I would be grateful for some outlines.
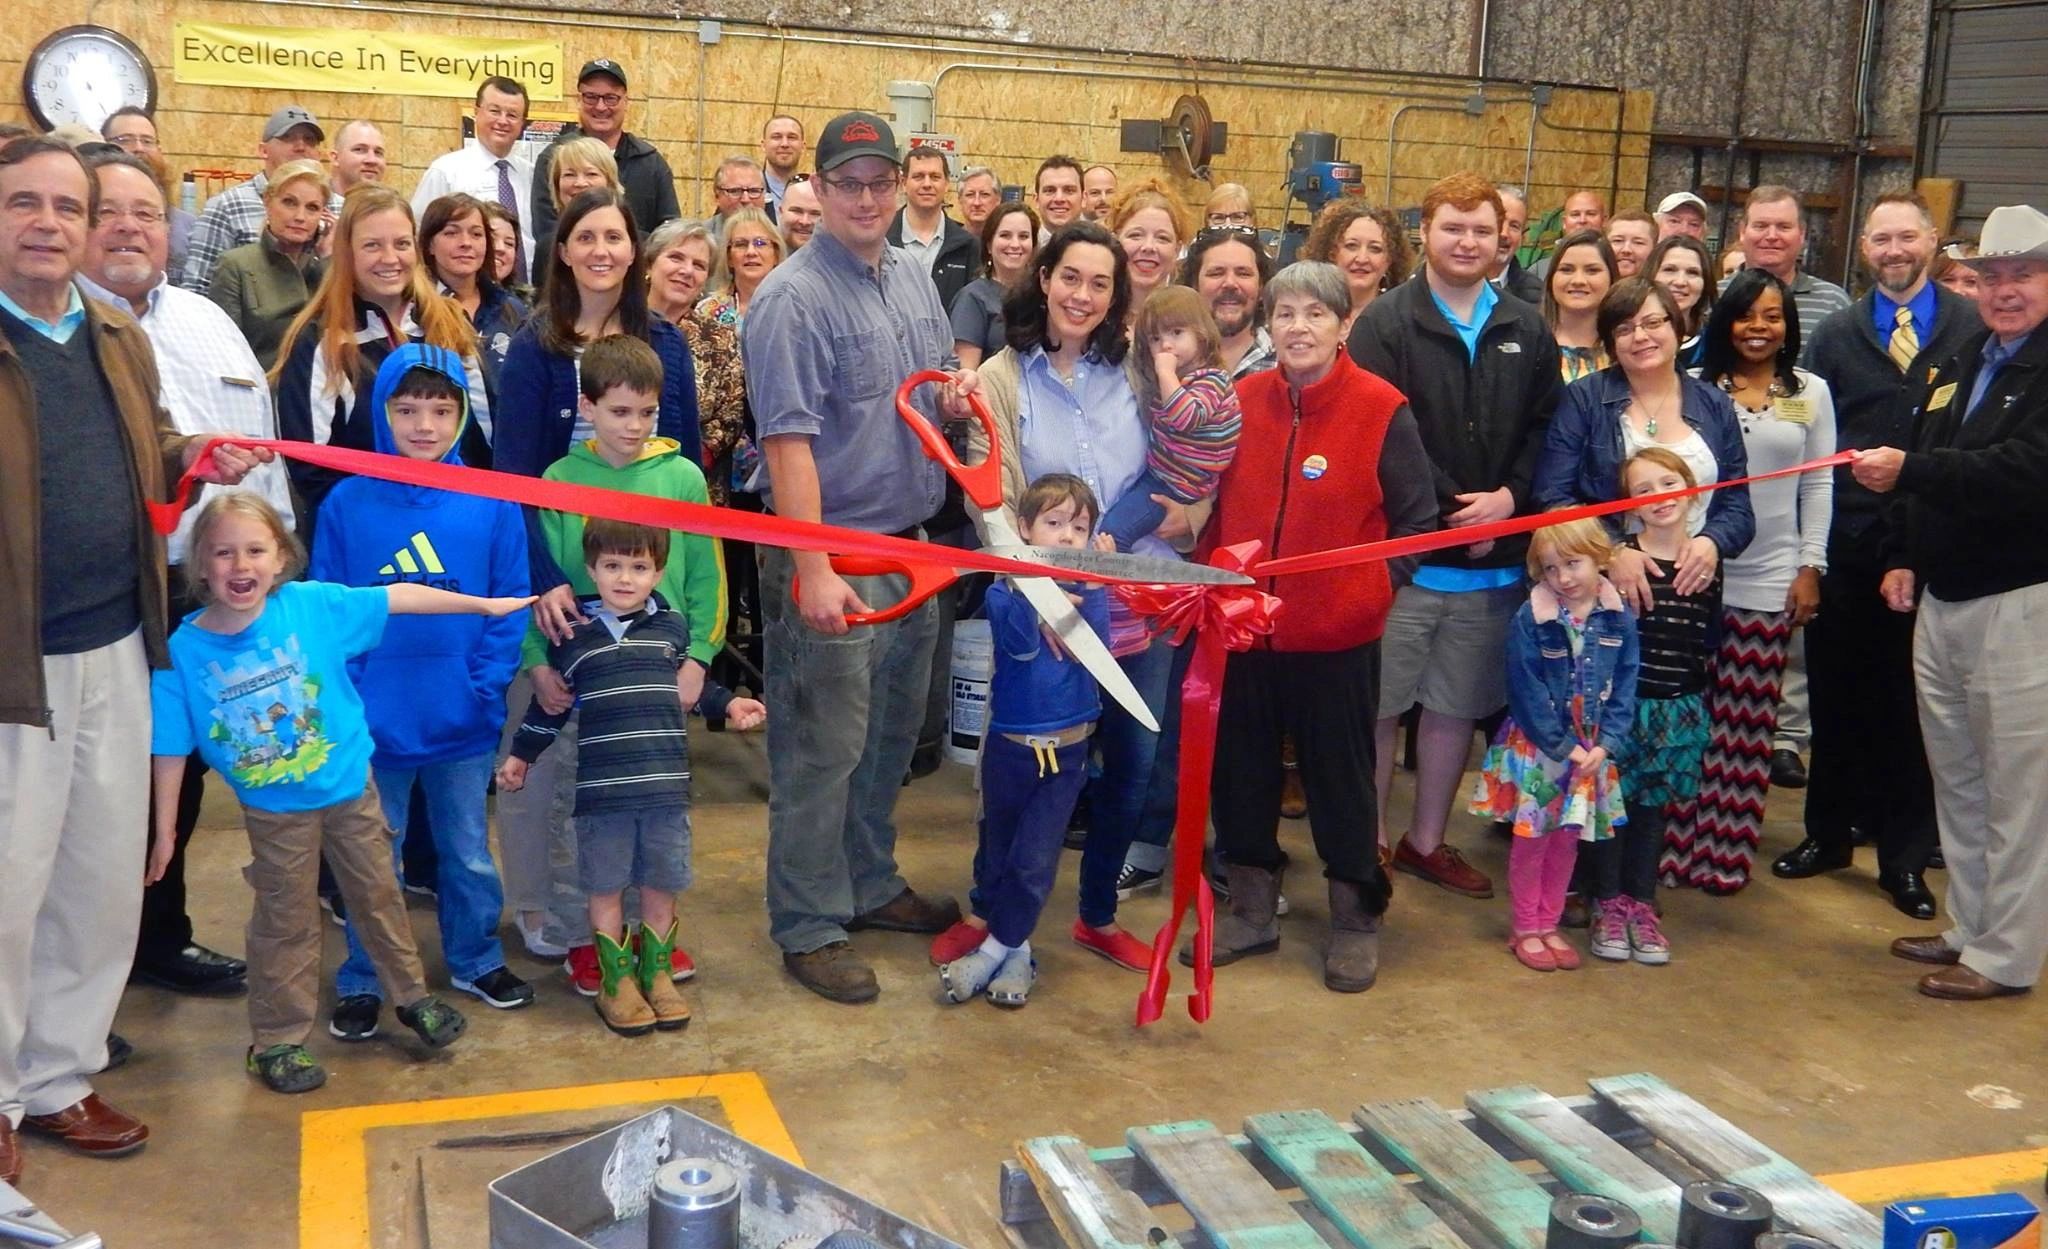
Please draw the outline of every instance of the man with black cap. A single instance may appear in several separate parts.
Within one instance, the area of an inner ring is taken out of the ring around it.
[[[194,228],[179,285],[201,293],[206,292],[221,256],[228,250],[257,240],[266,220],[263,196],[269,174],[287,162],[302,159],[321,160],[325,133],[310,111],[294,104],[276,110],[265,124],[257,153],[264,161],[264,170],[248,181],[210,198]],[[340,193],[330,193],[329,216],[338,215],[341,205]]]
[[[822,554],[764,548],[762,573],[769,700],[784,710],[770,730],[770,826],[766,888],[771,932],[794,979],[829,1000],[857,1004],[878,996],[875,974],[849,945],[848,933],[867,929],[927,933],[942,932],[961,917],[953,899],[920,897],[896,870],[893,810],[922,722],[938,619],[930,600],[895,622],[849,627],[846,615],[889,607],[904,594],[897,578],[840,576]],[[780,516],[915,539],[945,500],[945,477],[895,411],[895,390],[913,371],[956,366],[949,321],[925,267],[887,242],[902,180],[895,137],[883,118],[858,111],[833,118],[819,133],[814,183],[823,215],[810,242],[771,272],[754,294],[742,332],[747,388],[764,456],[762,498]],[[936,417],[934,390],[916,396],[928,419]],[[954,375],[963,391],[979,386],[971,373]]]
[[[623,189],[642,237],[659,225],[681,215],[673,175],[663,156],[651,143],[624,130],[630,99],[625,71],[616,61],[602,57],[584,64],[578,75],[578,124],[566,128],[534,163],[530,200],[532,211],[531,236],[537,239],[552,237],[557,216],[551,188],[552,164],[556,148],[565,140],[584,135],[600,139],[612,149]],[[545,273],[546,258],[535,257],[532,272]]]

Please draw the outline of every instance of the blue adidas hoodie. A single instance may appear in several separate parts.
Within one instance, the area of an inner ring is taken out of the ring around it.
[[[497,619],[466,615],[392,615],[378,647],[350,662],[351,676],[361,695],[374,740],[373,766],[404,769],[451,761],[496,751],[505,716],[505,692],[515,673],[527,617],[519,614]],[[309,573],[313,579],[370,587],[405,581],[481,596],[523,596],[529,592],[526,528],[517,505],[364,477],[350,477],[337,483],[324,501]],[[377,372],[369,412],[378,453],[400,454],[385,411],[405,372],[417,367],[443,374],[466,394],[466,373],[458,355],[417,342],[400,346],[387,357]],[[461,465],[460,430],[440,462]],[[471,418],[464,400],[464,429]]]

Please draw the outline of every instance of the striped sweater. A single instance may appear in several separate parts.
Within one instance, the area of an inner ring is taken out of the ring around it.
[[[1217,369],[1200,369],[1184,379],[1181,385],[1151,410],[1147,466],[1174,499],[1189,504],[1209,497],[1215,490],[1217,479],[1229,465],[1235,453],[1242,423],[1239,402],[1228,377]]]
[[[655,594],[642,611],[626,617],[611,617],[594,598],[581,604],[587,621],[575,629],[567,643],[549,645],[549,659],[575,694],[573,713],[579,716],[575,815],[688,805],[690,786],[685,717],[677,683],[678,669],[687,656],[689,637],[686,618]],[[553,743],[572,712],[552,716],[535,700],[529,707],[513,740],[512,755],[531,763]],[[708,680],[698,708],[721,716],[732,695]]]

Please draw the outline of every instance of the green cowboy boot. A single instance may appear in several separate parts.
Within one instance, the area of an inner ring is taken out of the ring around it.
[[[677,1031],[686,1027],[691,1016],[689,1007],[675,986],[670,973],[671,954],[677,942],[678,932],[677,922],[672,920],[665,934],[658,936],[650,926],[642,925],[637,974],[639,988],[654,1018],[654,1026],[665,1031]]]
[[[657,1016],[647,1001],[636,978],[634,952],[616,937],[600,932],[594,934],[601,979],[600,991],[595,999],[595,1008],[606,1026],[617,1035],[633,1037],[646,1035],[657,1026]]]

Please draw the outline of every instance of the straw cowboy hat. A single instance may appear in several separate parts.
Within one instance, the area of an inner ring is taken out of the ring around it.
[[[2021,259],[2048,259],[2048,215],[2031,206],[2015,205],[1995,208],[1987,217],[1975,257],[1961,254],[1961,245],[1951,244],[1947,250],[1948,258],[1975,268],[1990,262]]]

